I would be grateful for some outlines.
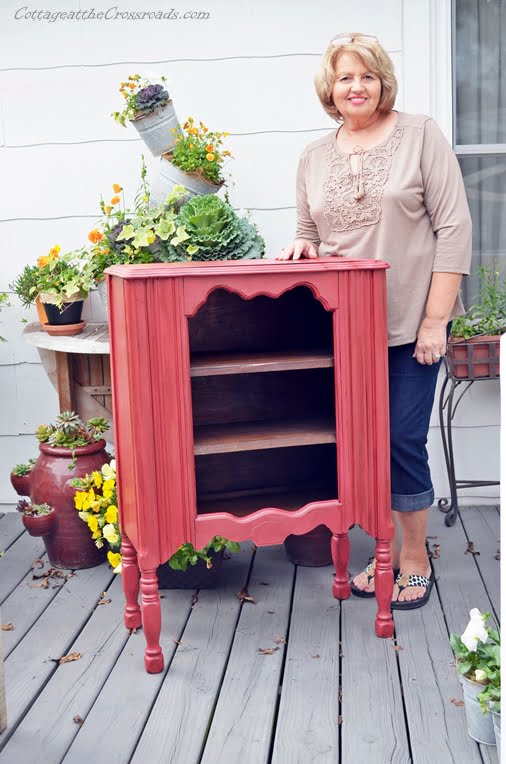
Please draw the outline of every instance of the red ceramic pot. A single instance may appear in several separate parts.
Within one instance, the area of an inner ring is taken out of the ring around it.
[[[16,475],[11,472],[10,477],[11,483],[14,489],[19,496],[26,497],[30,495],[30,473],[23,475]]]
[[[96,566],[105,560],[106,550],[97,548],[86,523],[81,520],[74,504],[75,489],[70,485],[71,481],[101,468],[103,464],[111,460],[105,449],[106,442],[102,440],[74,450],[76,458],[75,466],[71,468],[72,456],[70,449],[51,446],[45,443],[39,445],[40,454],[30,474],[30,496],[32,504],[46,503],[55,509],[56,517],[55,530],[48,536],[43,536],[50,563],[54,567],[73,569],[82,569]]]
[[[47,536],[54,532],[56,525],[56,514],[54,510],[51,513],[42,515],[36,515],[22,514],[22,521],[29,535],[36,537],[42,537]]]

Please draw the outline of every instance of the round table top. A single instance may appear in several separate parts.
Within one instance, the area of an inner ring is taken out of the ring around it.
[[[56,337],[52,336],[43,330],[40,323],[31,323],[26,326],[23,332],[23,337],[28,343],[37,347],[60,352],[70,353],[110,355],[109,334],[109,328],[107,323],[89,321],[79,335]]]

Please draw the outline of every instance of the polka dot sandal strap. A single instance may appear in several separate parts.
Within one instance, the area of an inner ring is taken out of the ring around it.
[[[423,596],[413,600],[405,601],[392,600],[391,607],[394,610],[407,610],[420,608],[428,602],[433,584],[433,573],[428,577],[423,575],[399,573],[395,579],[395,583],[399,588],[399,594],[404,590],[411,587],[424,587],[425,589]]]

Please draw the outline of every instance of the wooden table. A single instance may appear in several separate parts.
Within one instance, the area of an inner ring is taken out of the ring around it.
[[[28,343],[37,347],[45,370],[58,393],[60,411],[73,410],[83,419],[102,416],[112,420],[112,402],[110,376],[109,347],[109,328],[107,323],[99,322],[88,322],[83,332],[78,335],[67,337],[53,337],[46,333],[38,322],[29,324],[24,328],[23,337]],[[109,442],[114,442],[112,427],[105,436]]]

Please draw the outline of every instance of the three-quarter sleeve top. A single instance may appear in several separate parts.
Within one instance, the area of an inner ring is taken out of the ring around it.
[[[414,341],[423,318],[433,272],[469,273],[472,250],[472,226],[462,175],[455,155],[437,124],[430,117],[399,112],[395,127],[383,142],[368,150],[356,149],[357,158],[353,173],[349,154],[341,151],[337,144],[337,130],[306,146],[300,159],[297,176],[297,238],[305,238],[318,245],[320,256],[343,256],[384,260],[391,266],[387,273],[387,294],[389,345],[396,346]],[[457,297],[450,319],[463,313],[462,301]]]

